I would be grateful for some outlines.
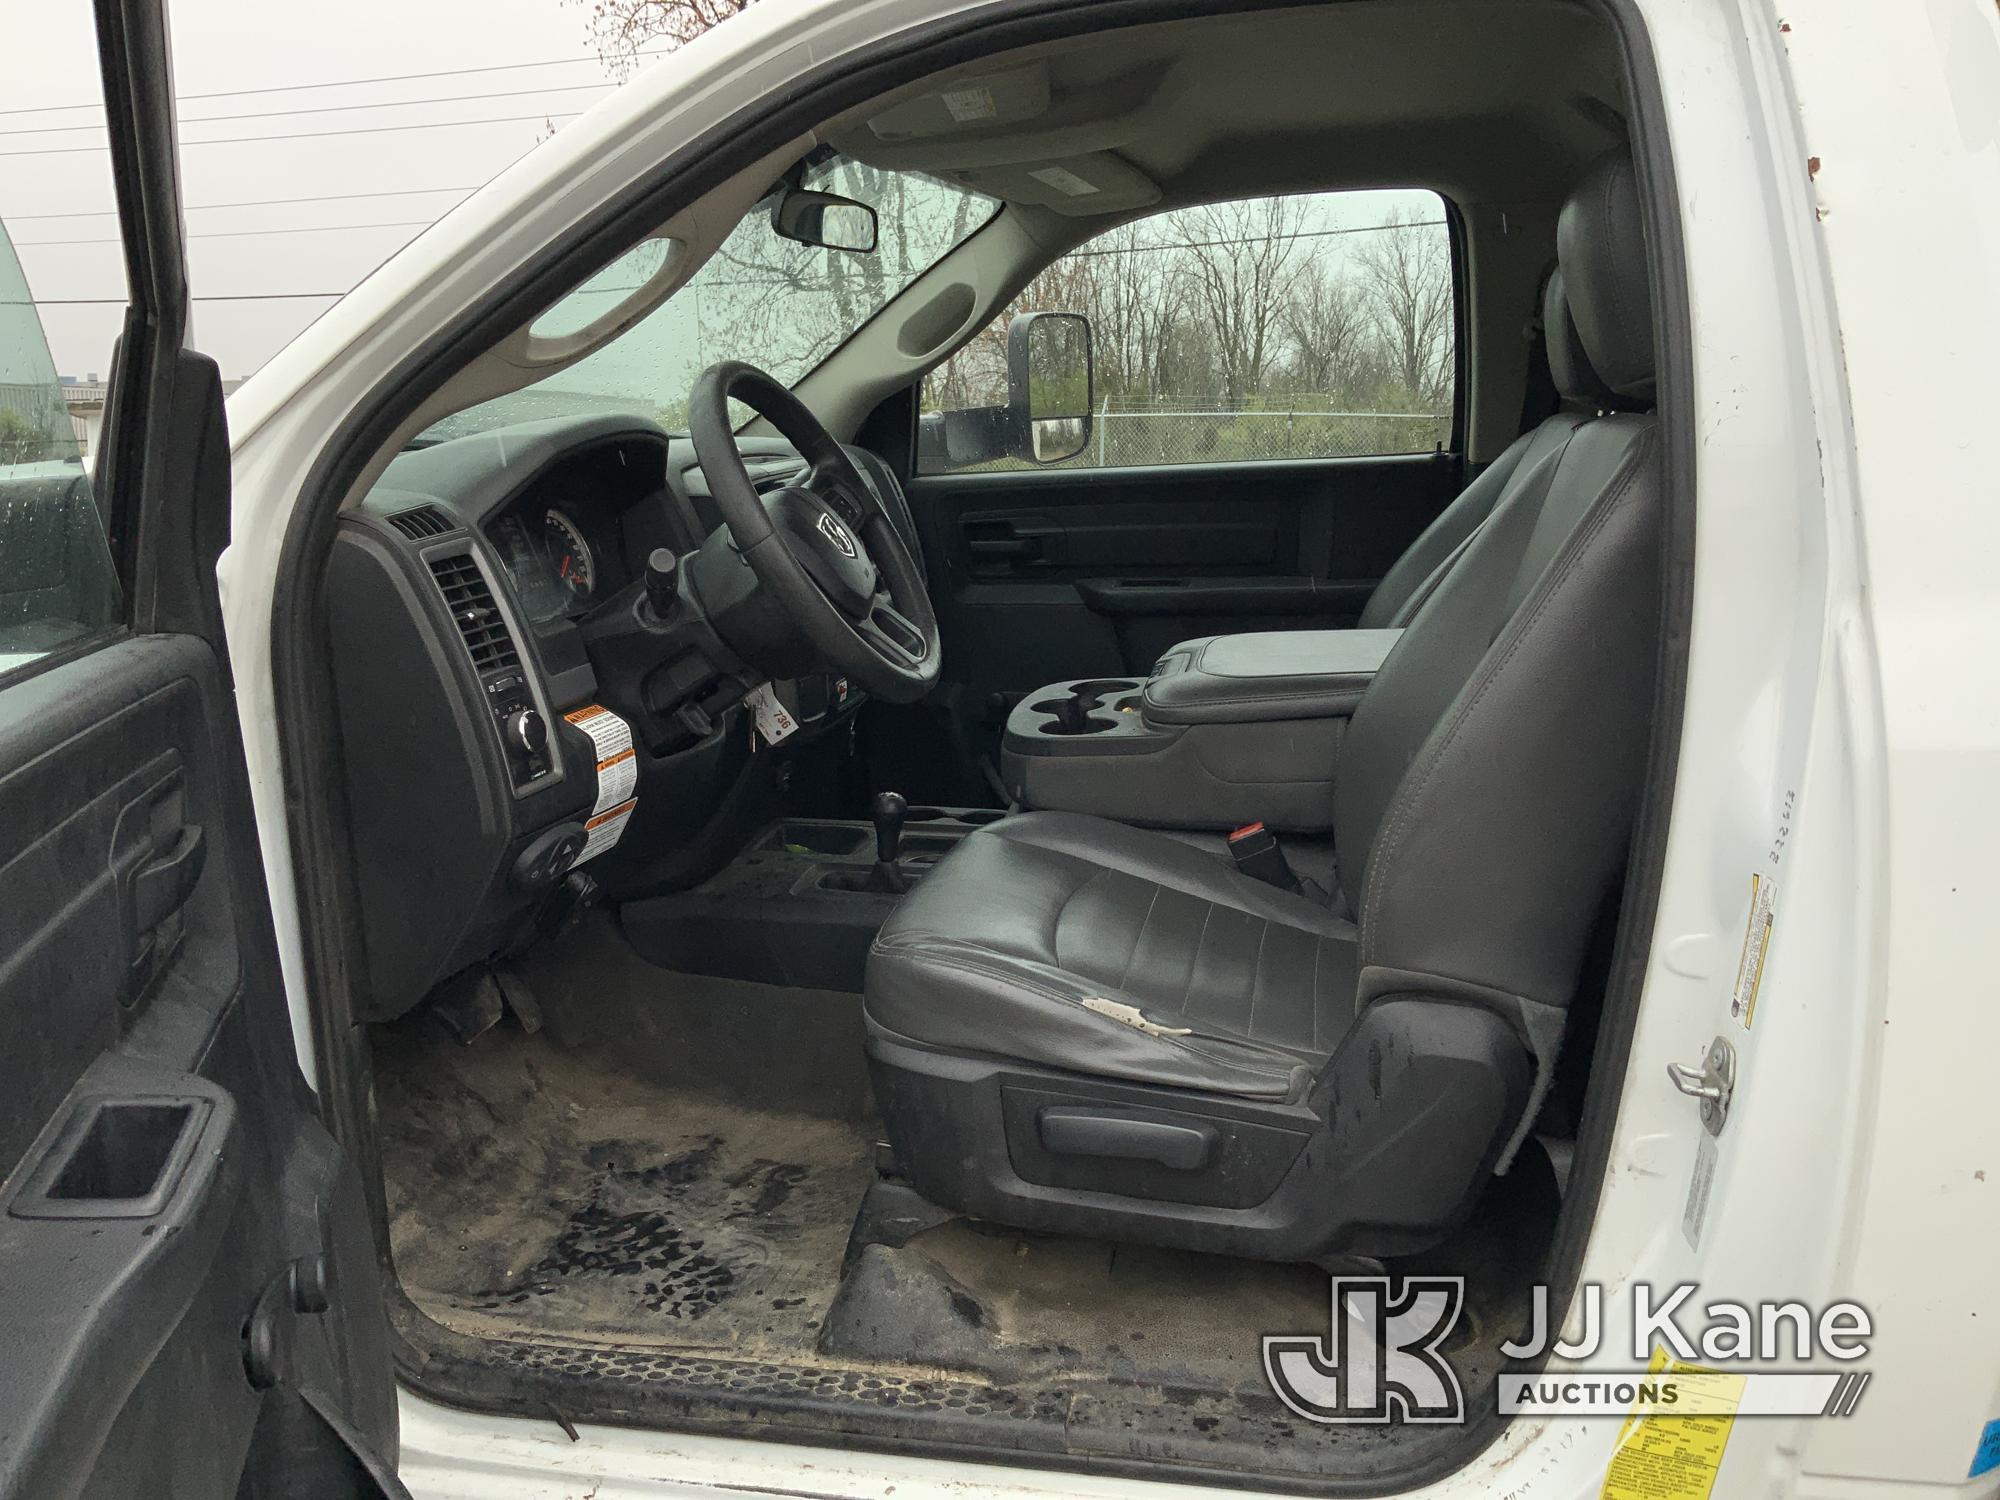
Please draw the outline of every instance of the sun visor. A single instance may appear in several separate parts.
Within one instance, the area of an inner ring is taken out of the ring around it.
[[[1040,118],[1049,111],[1051,95],[1048,63],[1039,59],[998,71],[957,76],[918,95],[903,100],[870,117],[868,127],[877,140],[888,143],[961,135],[981,129],[1005,127]]]
[[[988,166],[942,173],[965,186],[1014,203],[1044,207],[1072,216],[1091,216],[1134,209],[1155,203],[1161,196],[1158,186],[1119,156],[1107,151],[1047,161]]]

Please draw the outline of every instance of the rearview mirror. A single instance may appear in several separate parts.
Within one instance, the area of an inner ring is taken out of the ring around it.
[[[846,197],[809,190],[786,188],[773,204],[771,220],[774,231],[782,237],[812,246],[869,254],[876,249],[878,232],[876,212],[872,207]]]
[[[1042,312],[1017,315],[1008,326],[1009,408],[1017,441],[1015,456],[1039,463],[1059,462],[1079,454],[1088,443],[1092,426],[1093,382],[1091,332],[1088,318],[1074,313]]]

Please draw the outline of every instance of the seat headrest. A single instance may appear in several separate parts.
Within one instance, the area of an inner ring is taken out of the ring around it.
[[[1550,376],[1558,393],[1566,402],[1595,405],[1606,401],[1612,394],[1597,375],[1582,345],[1568,304],[1562,271],[1558,268],[1550,273],[1543,299],[1544,340]]]
[[[1635,174],[1627,150],[1620,148],[1599,159],[1585,173],[1564,204],[1557,223],[1557,252],[1569,308],[1584,351],[1598,378],[1613,391],[1628,398],[1651,399],[1655,386],[1654,331],[1647,256]]]

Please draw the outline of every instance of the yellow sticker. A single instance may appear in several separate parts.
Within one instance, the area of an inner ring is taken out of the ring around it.
[[[1665,1416],[1642,1400],[1625,1421],[1601,1491],[1602,1500],[1707,1500],[1724,1454],[1746,1378],[1670,1359],[1663,1349],[1655,1349],[1648,1372],[1673,1374],[1683,1391],[1698,1388],[1704,1393],[1704,1405],[1726,1405],[1729,1415]]]
[[[1752,1025],[1758,990],[1763,976],[1774,922],[1777,884],[1770,876],[1753,873],[1750,908],[1731,1000],[1731,1015],[1747,1030]]]

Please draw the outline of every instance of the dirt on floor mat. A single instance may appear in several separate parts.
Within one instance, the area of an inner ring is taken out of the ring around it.
[[[603,1049],[571,1051],[503,1025],[467,1046],[412,1023],[378,1033],[375,1057],[379,1123],[397,1276],[427,1315],[460,1332],[509,1339],[550,1335],[636,1347],[737,1350],[748,1357],[783,1360],[810,1352],[833,1294],[850,1222],[872,1175],[872,1134],[865,1126],[818,1117],[749,1110],[632,1075]]]

